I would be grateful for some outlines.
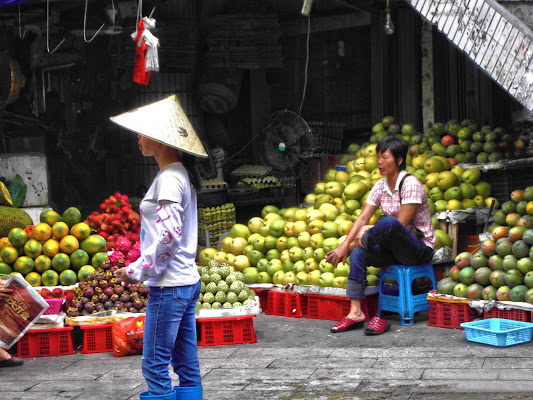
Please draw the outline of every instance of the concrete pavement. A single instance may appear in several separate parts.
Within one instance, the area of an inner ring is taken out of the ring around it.
[[[335,323],[330,321],[259,315],[253,320],[258,343],[252,344],[198,347],[204,387],[204,399],[400,399],[456,399],[467,400],[533,399],[533,344],[529,343],[505,348],[500,348],[468,342],[462,330],[427,327],[427,314],[419,313],[413,326],[401,326],[395,313],[385,317],[394,324],[390,331],[380,336],[365,336],[361,329],[332,335],[328,329]],[[113,357],[112,353],[78,354],[56,357],[26,358],[23,367],[0,369],[0,400],[33,399],[119,400],[138,399],[138,394],[146,389],[140,367],[141,356]]]

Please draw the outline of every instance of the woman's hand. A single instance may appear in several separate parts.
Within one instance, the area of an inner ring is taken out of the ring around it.
[[[129,277],[126,272],[126,267],[124,267],[119,269],[114,272],[116,278],[119,283],[124,283],[124,285],[137,283],[138,282],[134,280]]]
[[[12,289],[9,289],[1,287],[0,290],[0,298],[8,299],[11,295],[10,294],[12,291]]]
[[[328,252],[325,256],[326,261],[334,266],[336,266],[340,263],[345,261],[347,256],[348,250],[348,246],[346,246],[344,241],[343,244],[342,244],[334,250]]]
[[[363,247],[362,242],[362,238],[367,231],[373,227],[373,225],[365,225],[359,230],[354,239],[355,245],[358,247]]]

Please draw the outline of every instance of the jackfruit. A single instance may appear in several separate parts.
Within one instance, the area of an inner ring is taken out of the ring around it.
[[[30,225],[33,225],[33,221],[29,214],[22,210],[14,207],[0,206],[0,237],[7,237],[9,232],[13,228],[17,227],[23,229]]]
[[[9,191],[4,183],[0,181],[0,206],[3,206],[12,207],[13,204],[11,196]]]

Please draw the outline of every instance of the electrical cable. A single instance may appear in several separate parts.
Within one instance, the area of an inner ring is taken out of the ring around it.
[[[305,98],[308,80],[308,76],[309,54],[310,32],[310,16],[307,17],[308,21],[307,31],[306,46],[306,59],[304,73],[304,85],[301,102],[299,107],[298,114],[302,115],[301,114],[301,112]]]

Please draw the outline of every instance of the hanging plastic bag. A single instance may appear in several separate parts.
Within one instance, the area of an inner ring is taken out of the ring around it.
[[[114,324],[112,328],[112,339],[114,356],[119,357],[129,355],[135,355],[142,354],[144,333],[145,316],[143,315],[130,317]]]

